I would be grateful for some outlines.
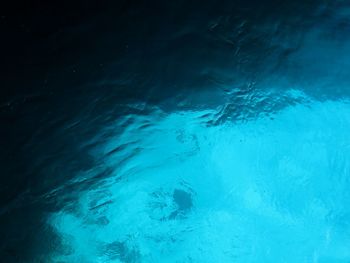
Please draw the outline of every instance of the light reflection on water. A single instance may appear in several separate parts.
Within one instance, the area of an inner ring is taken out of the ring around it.
[[[52,259],[73,262],[345,262],[350,259],[349,246],[349,207],[350,196],[347,190],[350,183],[348,178],[350,150],[350,140],[347,132],[350,128],[350,104],[346,101],[332,101],[318,102],[293,89],[288,93],[290,99],[306,102],[287,106],[275,113],[246,120],[227,121],[214,125],[213,118],[220,118],[215,110],[180,111],[166,114],[159,110],[153,110],[151,114],[124,116],[132,120],[122,134],[96,147],[93,153],[95,158],[103,159],[103,164],[112,169],[110,176],[96,181],[93,187],[79,193],[76,203],[51,215],[48,222],[62,239],[65,253],[51,255]]]
[[[7,86],[4,98],[0,95],[0,116],[5,122],[4,148],[1,142],[0,229],[0,261],[13,262],[299,262],[350,262],[349,248],[349,155],[350,37],[349,2],[340,0],[260,1],[203,1],[199,4],[185,0],[173,1],[155,1],[154,5],[140,1],[119,2],[112,8],[93,12],[79,23],[56,29],[45,37],[34,38],[25,65],[15,65],[16,70],[26,72],[26,78],[8,76],[9,81],[18,89],[13,92]]]

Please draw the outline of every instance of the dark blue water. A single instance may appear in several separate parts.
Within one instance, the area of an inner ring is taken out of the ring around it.
[[[106,3],[27,3],[15,15],[2,11],[0,119],[0,262],[318,262],[350,262],[350,139],[349,135],[350,125],[350,2],[338,0],[267,1],[190,1],[164,2],[118,1]]]

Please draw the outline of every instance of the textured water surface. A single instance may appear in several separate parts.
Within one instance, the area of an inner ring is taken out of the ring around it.
[[[31,47],[26,63],[15,65],[18,72],[14,78],[9,74],[0,102],[1,135],[4,139],[1,150],[0,221],[0,262],[124,262],[350,262],[350,78],[350,7],[347,1],[329,1],[226,1],[220,4],[208,1],[198,4],[190,2],[146,4],[120,1],[108,10],[91,11],[81,22],[64,25],[28,42]]]
[[[70,262],[289,262],[347,262],[350,257],[349,217],[350,185],[349,174],[350,142],[348,136],[350,125],[350,102],[323,102],[309,101],[304,105],[289,106],[271,117],[239,122],[230,122],[220,125],[212,125],[216,111],[183,111],[167,114],[155,109],[152,113],[145,116],[128,116],[122,122],[129,122],[128,128],[119,137],[95,148],[93,154],[97,158],[104,156],[103,165],[111,170],[108,178],[98,180],[87,189],[80,192],[77,201],[50,216],[48,222],[63,240],[65,250],[52,258]],[[88,180],[94,170],[80,174],[79,180]]]

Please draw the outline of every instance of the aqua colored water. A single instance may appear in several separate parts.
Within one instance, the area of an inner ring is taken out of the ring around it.
[[[331,263],[350,262],[350,63],[350,5],[345,1],[248,2],[236,1],[221,4],[208,1],[200,4],[181,2],[152,5],[133,3],[98,12],[86,21],[50,33],[47,38],[33,41],[36,50],[43,46],[50,47],[36,63],[38,72],[46,72],[44,85],[35,85],[40,74],[32,71],[34,80],[14,94],[7,90],[0,107],[4,128],[2,159],[0,223],[1,223],[0,262],[44,262],[67,263],[122,262],[189,262],[290,262]]]
[[[118,127],[127,121],[128,127],[122,134],[97,147],[92,154],[97,158],[104,156],[102,164],[110,169],[110,175],[80,192],[74,204],[51,214],[47,221],[63,240],[65,250],[52,258],[66,262],[346,262],[350,259],[349,212],[349,168],[350,148],[348,132],[350,127],[350,104],[346,101],[317,102],[292,91],[289,95],[308,102],[286,107],[272,116],[214,125],[219,109],[211,110],[182,111],[166,114],[156,109],[145,115],[129,115],[113,127]],[[91,170],[79,174],[79,181],[70,182],[76,184],[90,178],[95,171]]]

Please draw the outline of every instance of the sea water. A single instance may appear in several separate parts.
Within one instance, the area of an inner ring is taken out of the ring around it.
[[[1,108],[6,115],[22,107],[21,114],[38,125],[29,135],[20,151],[26,172],[13,198],[1,208],[2,235],[1,250],[7,262],[70,262],[74,263],[115,262],[243,262],[350,262],[350,111],[349,86],[350,36],[349,7],[346,1],[305,1],[243,4],[239,1],[222,5],[207,2],[199,5],[185,3],[161,6],[164,13],[152,11],[145,5],[139,10],[137,5],[131,7],[118,19],[111,10],[106,17],[102,14],[90,24],[71,29],[73,38],[84,39],[88,33],[91,44],[74,65],[69,64],[71,57],[63,59],[63,71],[56,64],[50,68],[46,86],[24,100],[14,100]],[[31,123],[24,121],[18,130],[30,129]],[[69,33],[61,45],[70,47]],[[92,65],[101,58],[96,71]],[[152,12],[158,14],[145,19]]]
[[[274,113],[263,112],[251,119],[242,117],[221,123],[216,123],[225,113],[226,104],[212,110],[190,110],[165,113],[155,107],[146,115],[129,115],[115,123],[115,130],[127,121],[128,126],[121,134],[96,147],[92,154],[97,158],[104,156],[103,165],[111,169],[110,175],[80,192],[76,201],[60,211],[52,213],[47,221],[62,239],[64,251],[52,257],[56,260],[66,262],[346,262],[350,259],[349,190],[350,183],[349,174],[350,142],[348,134],[350,127],[350,101],[316,101],[295,90],[289,90],[288,95],[296,102]],[[91,170],[79,175],[79,181],[89,180]]]

